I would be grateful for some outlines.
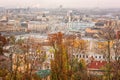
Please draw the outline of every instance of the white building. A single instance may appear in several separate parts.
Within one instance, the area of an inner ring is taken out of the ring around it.
[[[47,30],[48,26],[48,24],[44,22],[34,21],[30,21],[28,24],[28,30],[43,31]]]

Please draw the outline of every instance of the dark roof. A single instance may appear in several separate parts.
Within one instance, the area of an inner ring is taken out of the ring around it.
[[[101,22],[97,22],[99,23],[95,23],[95,26],[104,26],[105,23]]]

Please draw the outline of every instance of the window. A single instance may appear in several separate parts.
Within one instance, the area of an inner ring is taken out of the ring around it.
[[[86,55],[86,58],[88,58],[88,55]]]
[[[77,58],[80,56],[76,55]]]
[[[81,58],[81,54],[79,57]]]
[[[83,58],[85,58],[85,55],[83,55]]]
[[[103,56],[103,60],[105,57],[106,56]]]
[[[120,57],[118,57],[118,60],[120,60]]]
[[[114,58],[117,59],[117,57]]]
[[[94,57],[97,58],[97,56]]]
[[[47,66],[47,69],[49,69],[49,66]]]
[[[39,67],[40,70],[43,68]]]
[[[98,57],[101,58],[101,56]]]
[[[112,57],[111,58],[112,60]]]

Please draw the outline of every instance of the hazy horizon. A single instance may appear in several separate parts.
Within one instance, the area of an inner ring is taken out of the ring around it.
[[[12,8],[17,7],[17,8],[20,7],[24,8],[25,7],[31,7],[46,8],[55,8],[60,6],[58,5],[63,5],[64,8],[92,8],[96,7],[103,8],[120,8],[120,0],[3,0],[5,1],[1,0],[0,1],[0,7]]]

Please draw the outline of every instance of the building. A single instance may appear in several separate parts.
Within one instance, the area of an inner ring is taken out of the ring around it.
[[[30,21],[28,24],[28,30],[32,31],[36,31],[45,32],[47,30],[48,26],[48,24],[44,22],[34,21]]]
[[[89,74],[96,75],[103,75],[104,70],[103,69],[107,63],[106,61],[93,61],[89,63],[87,67],[88,71]]]

